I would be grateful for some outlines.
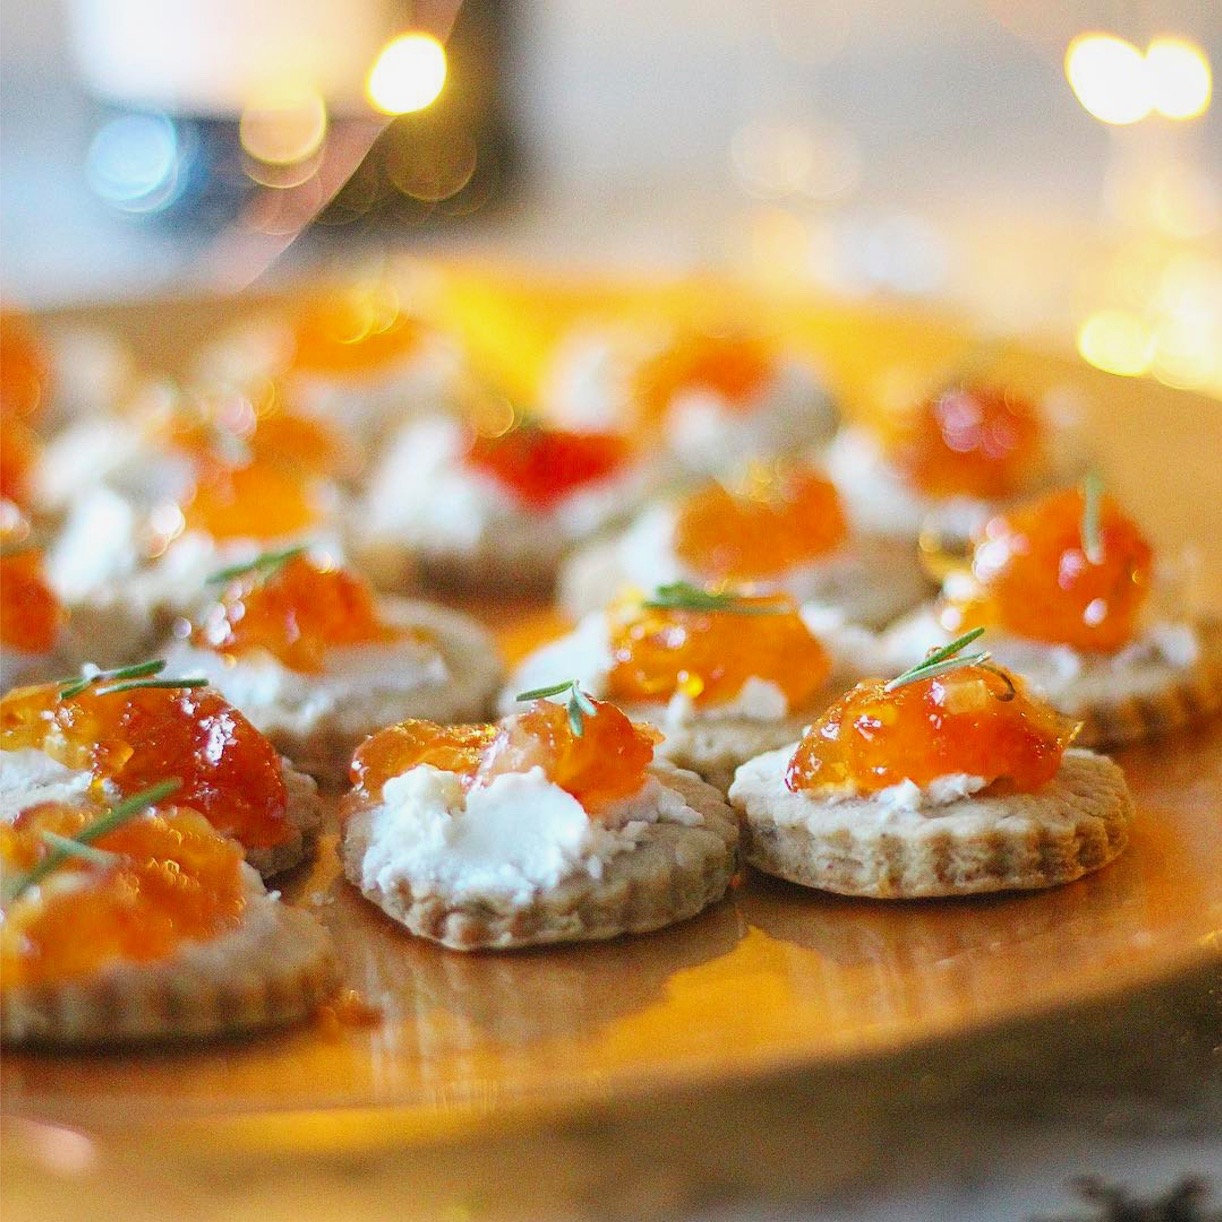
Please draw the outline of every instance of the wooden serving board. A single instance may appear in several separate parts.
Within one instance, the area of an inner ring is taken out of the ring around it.
[[[270,1145],[363,1140],[363,1133],[444,1135],[457,1121],[637,1096],[665,1087],[740,1080],[771,1070],[853,1060],[1102,997],[1222,960],[1222,719],[1119,755],[1140,808],[1132,843],[1116,864],[1079,882],[1044,893],[899,904],[823,896],[748,873],[728,899],[686,924],[652,935],[603,944],[509,954],[459,954],[413,939],[362,899],[339,875],[334,836],[325,837],[317,861],[285,885],[285,898],[314,910],[336,935],[348,983],[379,1013],[370,1025],[327,1022],[249,1042],[88,1056],[5,1053],[2,1103],[7,1116],[106,1131],[172,1124],[256,1132]],[[1204,559],[1200,603],[1222,611],[1221,405],[1147,384],[1111,378],[1062,359],[1016,349],[1004,353],[1002,376],[1036,390],[1064,384],[1078,394],[1087,410],[1103,473],[1166,549],[1195,541]],[[952,325],[816,304],[791,313],[790,324],[811,342],[844,394],[864,393],[872,360],[939,368],[966,345]],[[87,311],[84,318],[126,330],[165,355],[228,308],[224,302]],[[497,623],[511,655],[556,623],[521,606],[479,609]]]

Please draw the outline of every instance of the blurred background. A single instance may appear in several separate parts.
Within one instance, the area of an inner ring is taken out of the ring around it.
[[[4,0],[0,13],[0,277],[6,296],[31,307],[208,288],[238,289],[261,272],[309,219],[318,219],[275,269],[281,273],[391,249],[495,257],[556,266],[656,272],[721,269],[785,290],[932,302],[965,311],[982,330],[1039,338],[1119,375],[1146,376],[1222,399],[1222,120],[1212,98],[1212,67],[1222,59],[1222,5],[1194,0],[853,0],[840,4],[755,0],[712,5],[690,0],[427,0]]]

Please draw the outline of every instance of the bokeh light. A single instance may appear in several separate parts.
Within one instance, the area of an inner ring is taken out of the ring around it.
[[[253,99],[244,109],[240,119],[239,136],[243,150],[255,160],[275,166],[286,166],[306,161],[319,151],[327,132],[327,113],[323,98],[313,89],[272,94]]]
[[[1160,114],[1172,119],[1185,120],[1197,117],[1208,109],[1212,93],[1212,74],[1208,60],[1200,49],[1192,43],[1176,38],[1155,38],[1150,44],[1145,57],[1154,107]]]
[[[1153,105],[1150,76],[1145,58],[1137,47],[1125,40],[1109,34],[1089,33],[1075,38],[1068,47],[1065,58],[1065,73],[1078,100],[1091,115],[1110,124],[1125,125],[1137,122],[1149,115]]]
[[[1123,376],[1139,376],[1149,370],[1154,356],[1154,336],[1142,318],[1133,312],[1119,309],[1103,309],[1091,314],[1081,326],[1077,339],[1078,352],[1088,363],[1104,371]]]
[[[86,175],[92,190],[105,202],[122,211],[134,214],[146,214],[160,211],[172,204],[182,190],[184,151],[180,146],[179,130],[167,116],[156,114],[136,114],[117,117],[103,124],[92,140],[86,157]]]
[[[420,32],[413,32],[396,37],[380,53],[366,81],[366,94],[371,104],[382,113],[396,115],[423,110],[434,102],[444,88],[447,72],[447,62],[444,48],[434,36]]]

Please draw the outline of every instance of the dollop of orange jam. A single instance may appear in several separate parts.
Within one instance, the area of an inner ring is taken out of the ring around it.
[[[0,977],[5,987],[76,980],[116,963],[146,963],[167,959],[184,942],[210,940],[238,928],[245,905],[240,846],[220,834],[195,810],[178,807],[150,813],[123,824],[95,840],[92,847],[116,856],[107,864],[70,859],[6,906],[0,928]],[[43,830],[72,838],[102,813],[96,808],[48,803],[25,810],[10,824],[0,824],[0,860],[6,873],[28,870],[48,853]]]
[[[28,508],[32,500],[34,471],[41,451],[41,444],[35,434],[21,419],[7,413],[0,413],[0,498]]]
[[[174,798],[202,813],[218,831],[233,836],[248,848],[269,848],[284,842],[295,834],[287,815],[288,800],[278,754],[266,738],[236,709],[211,688],[148,688],[102,694],[94,687],[65,700],[57,684],[18,688],[0,699],[0,749],[40,749],[68,768],[91,771],[97,786],[108,780],[123,798],[170,777],[181,781]]]
[[[629,445],[624,437],[613,433],[579,432],[556,429],[529,421],[498,437],[476,436],[467,455],[467,463],[490,475],[524,505],[535,510],[546,511],[583,486],[609,477],[624,465],[629,455]]]
[[[609,611],[613,665],[608,677],[608,694],[619,701],[667,701],[678,692],[687,695],[698,709],[713,707],[735,700],[750,677],[774,683],[784,694],[792,711],[804,707],[827,680],[831,664],[826,652],[801,619],[796,602],[785,595],[737,597],[727,610],[692,610],[647,607],[638,599],[626,599]]]
[[[975,541],[970,581],[950,588],[956,592],[940,611],[944,627],[955,633],[979,626],[995,627],[1032,640],[1107,653],[1122,649],[1136,634],[1140,612],[1150,591],[1153,551],[1134,523],[1106,493],[1099,498],[1099,554],[1088,559],[1083,535],[1084,493],[1068,488],[990,520]]]
[[[388,643],[407,634],[379,621],[374,593],[359,576],[338,567],[320,566],[304,555],[297,555],[266,576],[251,573],[235,580],[192,635],[195,644],[223,653],[245,654],[262,648],[292,670],[305,673],[321,673],[325,652],[336,647],[375,642]]]
[[[9,308],[0,308],[0,416],[25,420],[33,420],[45,402],[50,376],[50,367],[28,318],[22,312]]]
[[[633,378],[633,398],[643,418],[656,423],[664,418],[677,395],[685,391],[702,391],[714,393],[732,408],[744,409],[775,374],[776,364],[773,346],[764,338],[748,334],[719,334],[692,332],[680,336],[673,344],[641,364]]]
[[[1053,777],[1078,726],[1026,694],[1021,680],[988,666],[969,665],[936,677],[906,683],[887,693],[885,680],[864,680],[833,704],[805,733],[787,767],[786,786],[792,791],[873,793],[909,779],[921,788],[948,774],[964,774],[985,779],[995,791],[1033,792]]]
[[[983,385],[955,385],[923,402],[902,427],[892,451],[892,459],[916,487],[933,497],[967,496],[990,501],[1020,493],[1037,469],[1042,455],[1042,425],[1033,403],[1011,391]]]
[[[347,811],[380,799],[385,782],[422,763],[461,775],[467,788],[488,784],[499,775],[525,772],[538,765],[550,781],[575,797],[587,812],[595,814],[609,803],[639,791],[660,736],[650,727],[635,723],[612,704],[592,700],[595,712],[582,716],[582,735],[575,735],[565,707],[540,699],[521,712],[492,725],[440,726],[428,721],[408,720],[372,736],[357,750],[350,774],[355,787],[346,804]]]
[[[679,507],[674,536],[674,552],[685,563],[711,580],[750,581],[775,577],[796,566],[813,561],[839,546],[847,538],[848,526],[835,485],[810,469],[773,469],[754,473],[742,490],[730,490],[717,481],[687,497]]]
[[[30,654],[47,654],[54,648],[59,631],[65,617],[62,607],[44,576],[41,553],[32,549],[0,555],[0,645]]]
[[[404,311],[394,290],[384,285],[355,285],[313,299],[306,303],[296,319],[294,335],[295,346],[293,366],[298,369],[320,374],[351,375],[364,371],[375,372],[414,352],[421,344],[426,329],[418,319]]]
[[[318,524],[321,514],[308,485],[298,476],[278,464],[256,460],[245,466],[231,467],[216,463],[203,463],[194,494],[182,510],[187,528],[204,532],[219,540],[239,538],[270,540],[301,534]]]

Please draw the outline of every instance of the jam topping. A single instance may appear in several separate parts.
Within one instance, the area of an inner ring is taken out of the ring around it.
[[[641,364],[634,378],[634,398],[644,418],[655,422],[663,419],[677,396],[687,392],[702,392],[714,394],[732,409],[746,410],[775,373],[776,363],[772,346],[761,337],[743,334],[717,334],[693,332],[681,336],[668,348]]]
[[[314,299],[306,304],[296,319],[293,364],[296,369],[319,374],[343,376],[379,370],[416,351],[422,342],[424,328],[420,321],[402,309],[397,294],[388,285],[348,287]]]
[[[1076,725],[1027,695],[1020,680],[988,664],[968,664],[953,670],[897,685],[874,679],[864,681],[834,703],[805,733],[786,770],[786,786],[792,791],[872,794],[906,780],[924,788],[939,777],[960,773],[987,781],[992,792],[1033,792],[1056,775],[1063,752],[1076,734]]]
[[[30,654],[47,654],[53,649],[65,617],[58,599],[45,577],[41,553],[31,544],[29,523],[15,505],[0,501],[0,646]]]
[[[51,684],[14,689],[0,701],[0,749],[40,749],[68,768],[91,771],[96,787],[105,781],[121,798],[130,796],[167,777],[180,779],[176,800],[202,813],[218,831],[235,837],[248,848],[269,848],[287,841],[296,833],[287,816],[288,801],[278,754],[265,737],[215,691],[206,687],[141,686],[127,691],[107,690],[121,685],[95,682],[76,694],[62,697],[63,685]]]
[[[614,475],[627,461],[629,450],[627,440],[618,434],[568,431],[529,421],[518,424],[502,435],[493,437],[476,436],[465,460],[476,469],[491,476],[523,505],[532,510],[548,511],[577,490]]]
[[[1098,497],[1094,544],[1083,536],[1088,532],[1087,492],[1069,488],[990,520],[975,542],[970,579],[957,589],[941,611],[944,625],[950,632],[985,625],[1038,641],[1091,651],[1116,652],[1133,639],[1151,582],[1153,549],[1130,519],[1106,493]]]
[[[717,594],[664,586],[658,596],[678,591],[677,596],[652,600],[626,599],[609,612],[613,665],[608,676],[608,695],[621,701],[669,701],[676,693],[688,696],[699,710],[734,701],[751,677],[775,684],[785,695],[790,711],[805,707],[827,680],[830,670],[830,658],[799,616],[797,604],[787,596],[757,596]]]
[[[315,526],[321,518],[321,512],[309,488],[298,476],[276,463],[256,460],[244,466],[232,467],[213,462],[202,464],[194,494],[182,511],[188,529],[201,531],[219,540],[242,538],[269,540],[301,534]]]
[[[488,784],[499,775],[525,772],[538,765],[550,781],[570,793],[592,815],[609,803],[637,792],[644,781],[644,770],[651,761],[658,736],[648,727],[634,723],[613,705],[583,697],[593,712],[580,713],[576,722],[582,733],[576,733],[574,715],[562,705],[540,699],[495,725],[442,726],[414,719],[392,726],[368,739],[357,751],[351,772],[355,788],[347,809],[380,799],[385,782],[422,763],[460,775],[468,789]]]
[[[152,812],[119,825],[90,843],[107,858],[69,858],[6,905],[0,927],[0,975],[6,987],[80,979],[116,963],[165,961],[183,942],[210,940],[238,928],[245,905],[241,847],[221,835],[196,811],[180,807]],[[0,859],[6,878],[37,866],[51,851],[43,832],[73,838],[102,814],[93,807],[48,803],[25,810],[10,824],[0,824]]]
[[[0,413],[0,498],[28,508],[32,500],[34,471],[41,451],[40,443],[36,435],[21,419],[7,413]]]
[[[794,567],[817,559],[838,547],[847,537],[848,527],[835,486],[810,469],[757,469],[741,490],[731,490],[716,482],[684,499],[679,509],[674,536],[674,552],[683,562],[711,580],[751,581],[775,577]]]
[[[163,437],[166,444],[184,453],[208,475],[213,467],[235,467],[252,462],[302,475],[327,476],[350,471],[355,459],[348,445],[324,420],[290,411],[274,384],[268,383],[252,393],[205,395],[184,403],[164,422]]]
[[[302,553],[292,554],[269,571],[261,570],[258,562],[233,582],[192,635],[193,643],[218,652],[240,655],[264,649],[293,671],[317,674],[324,669],[324,655],[332,648],[359,644],[392,642],[408,634],[380,622],[373,592],[361,578],[341,568],[317,563]]]
[[[36,416],[44,403],[50,378],[49,365],[27,318],[20,312],[10,309],[0,309],[0,414],[7,425],[12,419],[31,420]]]
[[[916,487],[932,497],[966,496],[990,501],[1017,494],[1029,481],[1041,460],[1041,422],[1035,406],[1009,390],[975,384],[952,386],[922,403],[903,427],[891,453],[894,461]]]

